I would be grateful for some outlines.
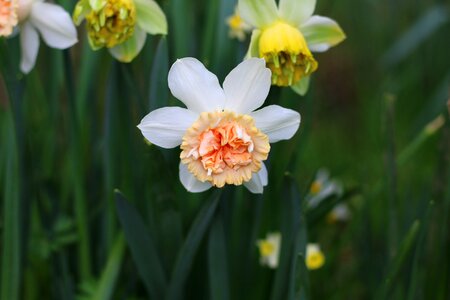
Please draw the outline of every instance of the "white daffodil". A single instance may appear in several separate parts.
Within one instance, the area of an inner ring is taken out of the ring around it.
[[[234,11],[234,14],[227,18],[226,22],[229,27],[229,37],[232,38],[236,38],[240,41],[244,41],[246,37],[246,34],[252,30],[252,28],[250,25],[243,21],[239,13],[237,6],[236,7]]]
[[[321,268],[324,265],[325,261],[325,257],[323,253],[320,248],[319,244],[312,243],[308,243],[306,249],[306,254],[305,263],[307,267],[309,270],[313,270]]]
[[[178,107],[165,107],[153,111],[143,118],[138,127],[147,140],[163,148],[172,148],[181,145],[181,160],[179,169],[180,179],[185,188],[191,192],[202,192],[213,186],[222,187],[226,184],[245,185],[252,193],[263,193],[263,188],[268,182],[267,170],[263,162],[267,159],[271,143],[291,138],[299,128],[300,116],[297,112],[273,104],[256,111],[264,102],[269,92],[271,71],[266,67],[263,59],[254,58],[246,60],[233,69],[225,79],[222,88],[219,84],[217,77],[206,69],[203,64],[194,58],[184,58],[176,61],[169,71],[168,82],[172,94],[186,105],[187,109]]]
[[[266,235],[266,239],[258,240],[257,245],[259,249],[260,255],[260,265],[267,266],[273,269],[277,268],[279,259],[281,242],[281,235],[278,231],[273,233],[269,233]]]
[[[346,222],[351,218],[351,212],[347,204],[345,203],[341,203],[337,205],[336,205],[327,216],[327,220],[329,223]]]
[[[306,197],[306,200],[308,207],[313,208],[318,206],[323,200],[328,198],[331,196],[336,195],[340,196],[343,191],[342,185],[338,181],[330,179],[328,170],[324,169],[317,170],[317,173],[315,179],[311,185],[309,193]]]
[[[154,0],[80,0],[77,4],[73,14],[73,18],[76,24],[80,25],[83,20],[86,20],[87,29],[89,42],[92,49],[96,50],[106,47],[114,58],[122,62],[130,62],[137,56],[144,46],[146,39],[147,33],[155,35],[158,34],[167,35],[167,20],[162,10]]]
[[[253,31],[249,50],[247,55],[253,57],[261,57],[265,59],[268,66],[272,71],[272,84],[280,86],[290,86],[298,93],[302,95],[306,93],[309,83],[309,75],[317,69],[318,65],[311,52],[323,52],[336,45],[345,39],[345,34],[337,23],[329,18],[313,14],[316,4],[316,0],[280,0],[278,7],[275,0],[239,0],[238,7],[242,19],[256,29]]]
[[[77,35],[75,27],[68,13],[60,6],[53,4],[45,3],[39,0],[0,0],[0,36],[11,36],[13,33],[13,27],[18,26],[20,30],[21,56],[20,68],[22,72],[29,73],[35,64],[40,44],[39,36],[40,34],[46,44],[52,48],[63,49],[69,48],[77,42]]]

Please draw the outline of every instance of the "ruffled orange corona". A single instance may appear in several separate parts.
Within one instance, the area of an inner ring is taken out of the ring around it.
[[[218,187],[222,187],[226,184],[230,184],[239,185],[250,180],[253,173],[258,172],[261,168],[261,162],[267,159],[270,148],[268,137],[255,127],[253,118],[247,115],[239,115],[229,111],[219,111],[215,112],[206,112],[202,113],[197,121],[189,128],[184,136],[181,146],[182,151],[180,156],[182,163],[186,164],[190,172],[199,180],[203,182],[208,181],[213,185]]]
[[[18,8],[17,0],[0,0],[0,36],[8,36],[12,34],[14,26],[16,26],[18,22],[17,8]]]

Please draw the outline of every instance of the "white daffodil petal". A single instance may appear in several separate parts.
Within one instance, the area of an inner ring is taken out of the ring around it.
[[[21,26],[20,33],[21,57],[20,68],[22,72],[26,74],[30,72],[32,69],[34,67],[38,52],[40,43],[38,33],[31,23],[26,22]]]
[[[281,18],[296,26],[298,26],[303,23],[311,17],[315,9],[316,4],[316,0],[280,0],[279,5],[279,13]]]
[[[133,0],[136,6],[137,20],[138,25],[145,31],[150,34],[160,34],[167,35],[167,23],[166,16],[156,2],[152,0]]]
[[[308,76],[301,78],[298,82],[291,86],[292,90],[296,93],[302,96],[304,96],[307,92],[309,90],[310,80],[310,76]]]
[[[224,108],[235,112],[244,114],[249,113],[261,106],[264,102],[269,92],[271,83],[271,70],[265,67],[265,60],[258,58],[251,58],[242,62],[229,73],[225,79],[223,84],[226,100]]]
[[[339,25],[333,20],[329,18],[315,15],[301,25],[300,29],[304,36],[306,40],[311,51],[316,52],[322,52],[327,51],[331,47],[336,45],[343,41],[346,37],[345,34]]]
[[[244,186],[252,193],[257,194],[261,194],[263,193],[263,189],[268,183],[268,174],[267,169],[264,163],[262,163],[262,166],[260,171],[254,174],[253,175],[250,181],[244,183]]]
[[[216,76],[205,68],[205,67],[201,62],[194,58],[183,58],[177,60],[172,66],[168,75],[168,84],[172,94],[186,105],[188,109],[192,110],[199,113],[207,111],[212,111],[222,109],[225,102],[225,96]]]
[[[30,22],[37,28],[46,44],[53,48],[62,49],[69,48],[77,42],[77,33],[73,22],[69,14],[60,6],[53,4],[38,2],[34,2],[31,8],[30,17]]]
[[[186,109],[178,107],[165,107],[163,108],[157,109],[151,112],[142,119],[141,123],[137,126],[141,131],[145,138],[152,143],[164,148],[173,148],[181,144],[182,138],[186,131],[194,122],[198,117],[196,114]]]
[[[190,173],[186,165],[180,162],[179,169],[179,174],[180,180],[184,187],[190,192],[197,193],[205,191],[212,187],[211,183],[207,182],[202,182],[197,179],[196,178],[192,173]]]
[[[278,18],[278,14],[276,5],[275,0],[239,0],[238,5],[238,10],[243,20],[254,27],[263,27],[272,23]]]
[[[144,46],[146,39],[146,32],[141,29],[136,25],[133,35],[129,39],[122,43],[114,47],[109,49],[109,50],[113,57],[122,62],[128,63],[132,61],[140,52]]]
[[[285,140],[289,139],[295,134],[299,127],[301,119],[301,117],[299,113],[293,110],[284,108],[280,106],[276,105],[271,105],[261,109],[250,114],[255,120],[255,126],[263,132],[268,135],[270,143],[277,142],[281,140]]]
[[[259,40],[261,35],[261,31],[257,29],[254,29],[252,33],[248,51],[247,52],[245,58],[246,59],[250,58],[251,57],[259,57]]]

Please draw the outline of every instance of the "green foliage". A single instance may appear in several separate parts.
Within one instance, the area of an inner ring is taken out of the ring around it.
[[[449,38],[450,34],[449,5],[442,1],[358,1],[318,1],[316,14],[329,16],[338,21],[348,36],[345,42],[325,53],[315,53],[320,68],[311,76],[308,94],[302,97],[287,89],[272,87],[265,105],[279,104],[301,112],[301,128],[292,140],[273,144],[268,162],[269,182],[263,195],[252,195],[245,188],[233,186],[192,195],[182,187],[178,177],[179,149],[167,150],[146,143],[136,126],[148,112],[159,107],[181,105],[171,94],[167,86],[167,73],[176,58],[192,56],[201,60],[221,81],[244,57],[249,41],[239,42],[229,38],[225,19],[233,13],[235,2],[226,0],[158,0],[169,21],[168,36],[148,36],[144,49],[131,64],[115,62],[106,50],[92,52],[82,31],[80,41],[73,49],[62,51],[41,46],[35,69],[27,77],[19,72],[20,48],[16,37],[0,41],[0,300],[34,299],[207,299],[220,300],[243,299],[391,299],[396,300],[447,299],[450,292],[450,124],[447,104],[450,82]],[[311,184],[318,169],[323,166],[341,183],[344,192],[326,196],[316,207],[308,204]],[[274,231],[282,232],[282,244],[278,268],[274,270],[259,264],[257,240]],[[309,270],[305,264],[307,243],[320,243],[326,259],[325,265],[317,270]],[[351,217],[340,222],[332,218],[333,209],[340,204],[347,205]],[[73,9],[75,1],[67,1],[58,3]]]

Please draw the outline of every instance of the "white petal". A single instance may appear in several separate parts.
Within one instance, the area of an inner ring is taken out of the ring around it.
[[[70,47],[77,42],[77,34],[75,26],[69,14],[60,6],[52,4],[39,2],[35,2],[32,6],[30,16],[30,20],[38,30],[42,36],[46,44],[53,48],[62,49]]]
[[[269,136],[270,144],[281,140],[286,140],[291,138],[295,134],[298,129],[300,124],[301,118],[299,113],[293,110],[284,108],[280,106],[276,105],[270,105],[252,113],[251,116],[254,118],[256,127]]]
[[[263,187],[267,185],[268,183],[268,174],[267,169],[264,163],[262,163],[262,166],[260,171],[253,175],[250,181],[244,183],[244,185],[251,193],[258,194],[262,194],[263,192]]]
[[[40,43],[38,34],[36,30],[30,22],[26,22],[21,26],[20,35],[21,53],[21,57],[20,68],[22,72],[26,74],[30,72],[32,69],[34,67],[38,52]]]
[[[260,28],[270,24],[274,22],[278,18],[278,14],[276,5],[275,0],[239,0],[238,5],[238,10],[242,19],[247,23],[255,27]]]
[[[333,20],[329,18],[315,15],[313,16],[303,24],[302,24],[300,28],[306,40],[311,51],[316,52],[322,52],[327,51],[331,47],[336,45],[343,41],[346,37],[345,34],[339,25]]]
[[[311,17],[315,9],[316,4],[316,0],[280,0],[279,9],[280,17],[294,25],[298,26],[303,23]]]
[[[180,162],[179,169],[179,174],[180,180],[183,185],[189,192],[196,193],[202,192],[207,190],[213,186],[208,182],[202,182],[197,179],[192,173],[190,173],[186,165]]]
[[[141,131],[145,138],[154,144],[164,148],[172,148],[181,144],[182,138],[186,131],[194,122],[197,118],[196,114],[186,109],[178,107],[165,107],[163,108],[157,109],[151,112],[142,119],[141,123],[137,126]]]
[[[269,92],[271,83],[271,70],[265,67],[265,60],[258,58],[251,58],[242,62],[229,73],[226,78],[223,85],[226,99],[225,108],[238,113],[249,113],[261,106],[264,102]]]
[[[137,20],[138,25],[146,32],[152,34],[167,34],[167,22],[166,17],[161,9],[155,1],[151,0],[133,0],[136,6]]]
[[[168,75],[168,85],[173,95],[184,103],[187,107],[189,109],[199,113],[207,111],[212,111],[222,109],[225,101],[225,96],[216,76],[205,68],[205,67],[201,62],[194,58],[183,58],[177,60],[172,66]]]
[[[145,31],[141,29],[137,26],[135,26],[134,33],[129,39],[122,43],[114,47],[109,49],[109,50],[113,57],[122,62],[126,62],[127,63],[132,61],[140,52],[145,45],[146,37],[147,35]]]

